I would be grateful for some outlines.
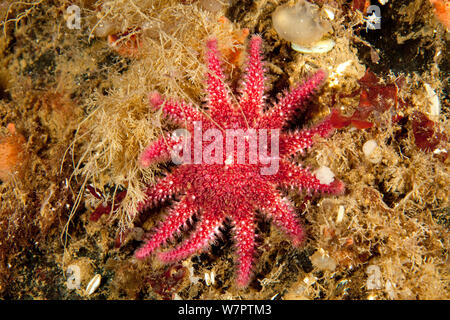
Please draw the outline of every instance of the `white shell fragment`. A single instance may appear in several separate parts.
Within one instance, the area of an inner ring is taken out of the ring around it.
[[[336,224],[337,224],[341,223],[344,217],[345,213],[345,207],[342,205],[340,205],[338,209],[338,212],[336,220]]]
[[[69,290],[77,289],[80,289],[81,283],[81,273],[80,268],[77,264],[72,264],[68,266],[66,273],[68,275],[66,285]]]
[[[183,300],[176,292],[173,296],[173,300]]]
[[[338,86],[340,78],[343,77],[346,72],[347,68],[355,61],[352,60],[348,60],[338,65],[334,70],[330,68],[330,74],[329,72],[328,82],[330,87],[334,87]]]
[[[204,274],[205,282],[207,286],[214,285],[215,283],[215,273],[216,272],[212,271],[209,273],[207,272]]]
[[[353,63],[353,60],[348,60],[340,64],[336,67],[336,74],[340,76],[342,76],[347,68]]]
[[[445,149],[440,149],[438,148],[434,150],[433,153],[437,155],[443,153],[447,153],[447,150]]]
[[[314,276],[306,276],[303,280],[303,281],[306,285],[310,285],[314,284],[317,280],[318,279]]]
[[[369,265],[366,270],[366,272],[368,276],[368,278],[366,282],[366,286],[368,290],[376,290],[381,289],[383,288],[382,277],[381,271],[379,266],[377,265]]]
[[[377,142],[374,140],[369,140],[364,143],[362,150],[366,159],[370,162],[375,164],[379,163],[382,159],[382,157],[380,149],[378,146]]]
[[[330,20],[334,20],[335,16],[335,15],[334,11],[330,8],[325,8],[327,7],[323,8],[323,10],[326,14],[327,16]]]
[[[334,48],[336,42],[332,39],[325,39],[314,43],[312,45],[308,46],[303,46],[293,43],[291,45],[292,49],[298,52],[305,53],[326,53],[330,51]]]
[[[315,177],[319,180],[321,184],[327,184],[327,185],[333,182],[334,180],[334,174],[331,170],[331,169],[325,166],[323,166],[314,171],[314,173]]]
[[[424,83],[424,87],[425,87],[430,105],[430,115],[434,117],[438,117],[440,114],[441,107],[440,103],[439,98],[435,91],[428,83]]]
[[[94,293],[99,286],[101,282],[101,276],[100,274],[96,274],[90,281],[87,286],[86,289],[86,293],[88,296]]]

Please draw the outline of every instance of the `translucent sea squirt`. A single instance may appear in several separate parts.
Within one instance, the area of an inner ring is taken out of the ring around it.
[[[325,35],[333,30],[331,25],[328,21],[321,19],[319,12],[319,7],[304,0],[299,0],[294,6],[286,5],[279,6],[272,14],[272,20],[274,28],[282,39],[292,42],[294,50],[307,53],[316,52],[328,52],[334,45],[333,39],[324,39]],[[318,42],[321,49],[318,51],[314,50]],[[324,46],[327,50],[323,50]]]

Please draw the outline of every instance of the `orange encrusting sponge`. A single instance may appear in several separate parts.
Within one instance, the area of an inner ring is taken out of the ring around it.
[[[23,157],[25,138],[20,134],[16,132],[15,124],[10,123],[7,127],[11,135],[6,137],[0,138],[0,180],[5,181],[9,179],[15,172],[19,168],[23,161]]]
[[[429,0],[432,5],[433,5],[436,18],[448,29],[446,30],[450,30],[450,2],[447,0]]]

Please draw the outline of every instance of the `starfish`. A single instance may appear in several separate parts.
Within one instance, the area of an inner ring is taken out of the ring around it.
[[[135,255],[140,259],[148,257],[176,235],[180,235],[190,222],[194,224],[193,230],[185,241],[173,248],[165,251],[158,251],[157,255],[162,262],[169,263],[179,261],[208,248],[220,233],[220,228],[227,224],[232,227],[237,257],[237,286],[246,287],[251,279],[256,241],[256,214],[265,215],[290,238],[294,246],[301,245],[305,235],[293,206],[282,194],[282,189],[291,188],[340,195],[344,190],[344,183],[332,177],[327,181],[322,180],[308,169],[295,164],[290,159],[298,152],[303,152],[313,144],[314,136],[327,137],[334,129],[331,115],[319,124],[307,129],[291,132],[281,131],[287,122],[326,78],[326,73],[321,69],[305,82],[284,95],[275,105],[267,110],[264,94],[264,72],[261,54],[262,37],[253,36],[249,44],[248,63],[242,88],[236,102],[226,83],[225,77],[221,69],[216,39],[207,42],[207,99],[206,108],[200,109],[181,101],[167,100],[157,93],[150,93],[150,105],[156,109],[160,108],[172,121],[185,129],[187,135],[167,134],[144,149],[139,160],[142,166],[146,167],[155,162],[173,160],[179,164],[169,173],[145,191],[145,200],[138,205],[138,212],[163,202],[175,195],[179,196],[167,215]],[[227,154],[220,153],[228,146],[230,132],[243,132],[243,143],[237,143],[227,150]],[[182,148],[184,161],[172,155],[179,153]],[[226,143],[219,139],[222,134],[227,135]],[[244,152],[250,161],[238,157]],[[259,157],[251,157],[259,149]],[[210,145],[205,147],[205,141],[213,141]],[[272,143],[264,143],[268,138]]]

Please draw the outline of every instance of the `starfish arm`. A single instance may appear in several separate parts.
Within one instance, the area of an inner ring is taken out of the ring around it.
[[[195,121],[206,121],[206,119],[200,111],[196,109],[191,105],[183,102],[167,101],[162,107],[163,111],[168,115],[172,121],[180,126],[185,127],[188,129],[193,128],[192,123]]]
[[[185,173],[186,169],[186,166],[180,166],[175,168],[173,172],[169,174],[165,177],[160,180],[155,184],[145,190],[145,200],[138,203],[137,208],[137,212],[140,212],[157,204],[162,202],[171,196],[180,192],[181,189],[186,190],[186,177]]]
[[[273,223],[290,237],[294,245],[300,245],[304,239],[305,234],[303,229],[299,221],[294,209],[289,205],[287,201],[283,200],[281,196],[278,191],[274,190],[271,194],[268,194],[266,198],[265,203],[261,205],[261,210],[266,213],[268,217],[272,218]]]
[[[253,36],[250,42],[249,57],[248,66],[246,72],[246,77],[240,103],[243,113],[246,118],[249,125],[252,125],[255,119],[261,114],[264,97],[264,73],[261,56],[261,49],[262,39],[258,36]]]
[[[308,193],[312,191],[318,192],[322,192],[336,195],[341,194],[345,191],[345,187],[342,181],[335,179],[329,183],[323,183],[312,173],[306,168],[298,167],[292,164],[285,161],[281,161],[278,173],[274,177],[275,181],[282,187],[294,187],[302,190],[306,189]]]
[[[236,245],[237,261],[237,266],[238,266],[236,282],[239,287],[244,287],[248,285],[250,279],[255,248],[255,229],[256,227],[254,219],[254,214],[253,210],[246,210],[240,213],[235,221],[234,232]]]
[[[218,232],[220,227],[224,221],[224,217],[214,212],[204,212],[197,226],[189,238],[184,242],[182,244],[171,250],[159,253],[158,256],[161,261],[165,263],[169,263],[181,260],[203,249],[211,243],[214,237]]]
[[[302,106],[305,102],[321,84],[326,77],[325,71],[319,69],[315,74],[302,84],[299,85],[283,97],[273,108],[268,111],[260,118],[259,125],[260,128],[281,128],[292,116],[297,109]]]
[[[171,119],[171,121],[180,126],[189,129],[193,127],[192,124],[195,121],[202,121],[206,120],[202,113],[191,105],[186,103],[182,101],[176,101],[170,100],[164,101],[163,97],[157,92],[153,92],[149,94],[149,103],[152,108],[156,110],[161,108],[164,113]]]
[[[210,114],[214,121],[225,124],[232,116],[234,112],[230,100],[229,92],[224,81],[225,78],[221,69],[218,57],[217,40],[210,40],[207,44],[208,49],[207,56],[207,63],[209,71],[207,75],[207,82],[208,88],[207,90],[209,94],[208,99],[208,106]]]
[[[180,144],[182,140],[180,137],[176,137],[170,134],[166,134],[166,135],[159,139],[155,141],[145,148],[141,154],[139,160],[140,165],[145,168],[152,164],[157,162],[169,160],[172,151],[176,145]]]
[[[280,138],[280,153],[281,157],[285,157],[290,156],[298,152],[302,152],[306,149],[312,146],[314,142],[312,138],[316,135],[322,137],[326,137],[335,129],[331,122],[329,118],[317,125],[311,128],[295,132],[294,133],[282,134]]]
[[[185,196],[170,212],[168,216],[162,222],[151,237],[135,254],[138,259],[142,259],[148,256],[157,248],[164,243],[170,238],[194,215],[196,211],[196,207],[193,203],[190,198]]]

